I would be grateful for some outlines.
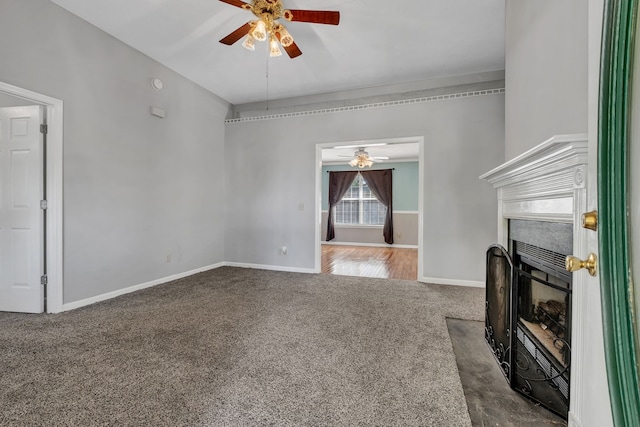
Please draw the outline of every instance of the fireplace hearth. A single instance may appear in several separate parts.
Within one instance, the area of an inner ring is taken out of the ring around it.
[[[564,268],[564,261],[567,255],[572,253],[573,232],[571,224],[521,220],[509,220],[509,249],[496,245],[491,246],[487,252],[486,310],[485,337],[508,382],[512,388],[567,419],[569,405],[571,358],[571,311],[572,277]]]

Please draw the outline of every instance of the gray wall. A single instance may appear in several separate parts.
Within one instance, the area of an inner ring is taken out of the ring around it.
[[[506,2],[505,115],[505,160],[511,159],[555,135],[587,132],[587,24],[588,2],[581,0],[519,0]]]
[[[597,127],[597,110],[600,44],[603,0],[519,0],[506,2],[506,101],[506,159],[512,158],[556,134],[577,133],[589,133],[590,147],[589,177],[596,175]],[[590,322],[585,326],[583,366],[578,368],[582,375],[580,383],[583,389],[580,393],[572,391],[572,409],[580,412],[570,415],[570,425],[589,427],[611,426],[612,422],[604,358],[599,287],[595,285],[585,288],[583,303]],[[597,208],[597,201],[590,189],[588,204],[590,210]],[[590,178],[587,186],[595,188],[595,180]]]
[[[1,81],[64,100],[64,303],[69,303],[224,261],[308,268],[314,267],[315,208],[315,147],[317,143],[424,135],[426,148],[424,198],[425,275],[433,277],[481,280],[484,274],[483,255],[486,246],[496,239],[496,197],[489,185],[477,180],[478,175],[498,165],[504,157],[504,96],[499,94],[364,110],[263,121],[223,124],[231,108],[226,102],[46,0],[2,1],[0,28]],[[163,120],[148,115],[151,104],[166,109],[167,117]],[[160,77],[166,85],[161,93],[151,90],[150,78]],[[283,244],[290,248],[286,257],[277,252]]]
[[[0,93],[0,108],[3,107],[26,106],[30,105],[33,103],[16,97]]]
[[[231,106],[212,94],[46,0],[11,1],[2,0],[0,7],[0,81],[64,100],[64,303],[72,302],[224,261],[223,211],[220,205],[223,197],[224,119]],[[164,120],[149,116],[150,104],[164,108],[168,114]],[[158,93],[151,88],[150,80],[153,76],[164,80],[165,89]]]
[[[231,122],[226,125],[226,192],[225,196],[226,224],[225,245],[227,261],[313,269],[316,227],[314,209],[321,209],[315,198],[316,160],[316,144],[348,141],[415,136],[425,136],[424,171],[424,274],[428,277],[469,280],[484,280],[484,252],[489,244],[495,242],[497,231],[497,207],[495,191],[489,184],[478,180],[478,176],[502,163],[504,156],[504,94],[489,95],[386,107],[264,120]],[[280,255],[277,251],[283,244],[289,247],[289,255]]]

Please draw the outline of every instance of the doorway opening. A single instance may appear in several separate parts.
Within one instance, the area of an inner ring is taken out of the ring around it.
[[[0,95],[6,104],[23,105],[31,105],[37,106],[43,111],[42,120],[46,128],[46,145],[43,151],[44,182],[42,194],[46,196],[41,206],[47,213],[44,221],[42,234],[44,254],[43,262],[46,267],[46,276],[42,270],[42,282],[46,289],[46,313],[56,313],[63,310],[63,287],[62,216],[62,197],[63,125],[63,101],[19,87],[0,82]]]
[[[423,233],[422,229],[424,137],[407,137],[375,140],[349,141],[316,145],[316,256],[315,271],[319,273],[412,280],[419,280],[423,276],[422,263]],[[372,224],[370,219],[372,215],[366,211],[368,200],[361,200],[363,191],[359,190],[360,198],[355,196],[359,187],[363,187],[359,174],[354,181],[352,194],[339,202],[350,204],[345,214],[345,207],[341,207],[335,226],[335,238],[327,240],[327,225],[330,212],[336,220],[335,209],[328,209],[328,189],[329,171],[360,170],[356,162],[349,163],[365,150],[374,163],[371,167],[365,166],[362,170],[393,169],[393,244],[386,244],[382,224]]]

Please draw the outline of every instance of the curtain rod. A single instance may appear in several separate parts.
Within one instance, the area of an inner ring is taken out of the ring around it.
[[[395,170],[395,168],[389,168],[387,169],[370,169],[373,170]],[[327,170],[326,173],[335,172],[342,172],[340,171],[331,171]],[[359,173],[362,170],[358,170]]]

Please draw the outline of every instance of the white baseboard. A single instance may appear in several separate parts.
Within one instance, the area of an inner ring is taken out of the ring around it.
[[[322,241],[321,244],[324,245],[348,246],[372,247],[400,248],[415,249],[419,247],[416,245],[402,245],[394,244],[390,245],[385,243],[368,243],[346,242],[337,242],[329,241],[331,242]]]
[[[191,270],[148,282],[121,289],[85,299],[64,304],[61,311],[66,311],[78,308],[106,300],[119,296],[165,283],[176,280],[202,272],[219,268],[227,265],[226,263],[222,262],[216,264]]]
[[[582,425],[580,421],[576,415],[571,411],[569,411],[568,418],[568,427],[581,427]]]
[[[298,273],[315,274],[316,272],[313,268],[309,269],[305,268],[292,267],[280,266],[266,265],[247,263],[229,262],[224,263],[224,265],[231,267],[245,268],[252,269],[257,269],[273,271],[291,272]]]
[[[226,266],[233,267],[298,273],[313,274],[318,273],[312,268],[304,268],[268,265],[233,262],[221,262],[216,264],[199,268],[125,288],[81,300],[63,304],[61,311],[68,311],[110,299],[119,296],[155,286],[176,280],[202,272],[211,270]],[[484,282],[452,279],[424,277],[419,280],[421,282],[437,284],[474,287],[485,287]]]
[[[439,284],[443,285],[460,286],[472,287],[485,288],[485,283],[481,281],[475,281],[455,279],[451,279],[428,277],[423,277],[418,280],[424,283]]]

